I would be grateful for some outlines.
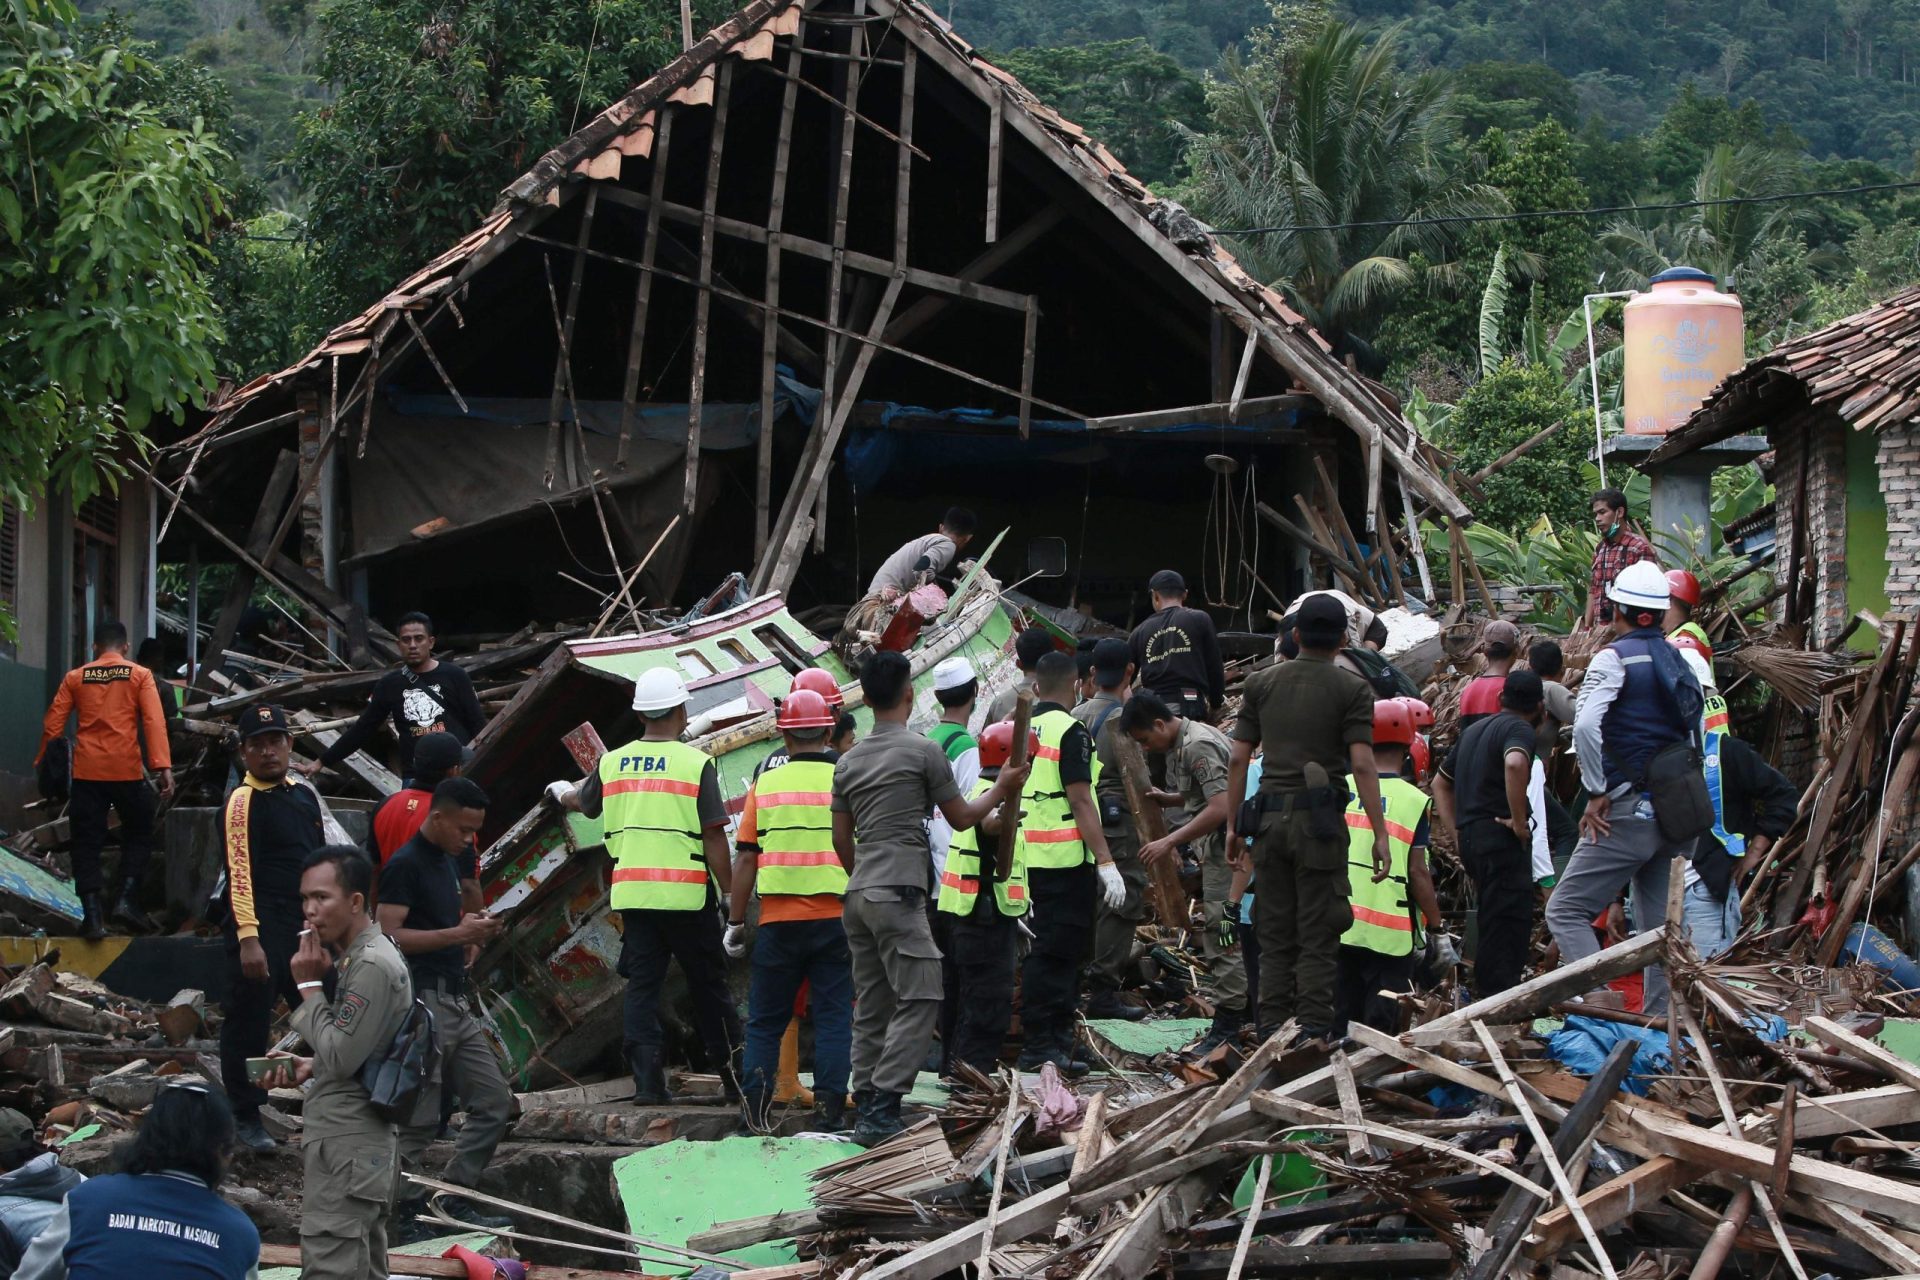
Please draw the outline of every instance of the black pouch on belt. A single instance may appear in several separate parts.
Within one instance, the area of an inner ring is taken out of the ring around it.
[[[1307,785],[1297,803],[1305,806],[1307,813],[1306,831],[1309,836],[1323,840],[1332,839],[1342,834],[1345,827],[1344,812],[1350,798],[1344,785],[1335,783],[1324,768],[1316,763],[1308,763],[1302,771]]]
[[[1235,829],[1241,838],[1250,840],[1258,834],[1265,810],[1265,798],[1264,793],[1257,791],[1253,795],[1246,798],[1239,809]]]

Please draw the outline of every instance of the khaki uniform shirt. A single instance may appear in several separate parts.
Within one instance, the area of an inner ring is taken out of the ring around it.
[[[1304,654],[1254,674],[1246,683],[1242,706],[1232,732],[1232,739],[1264,748],[1262,788],[1266,794],[1288,794],[1305,788],[1303,766],[1314,761],[1324,766],[1332,778],[1343,778],[1349,769],[1349,744],[1372,742],[1374,690],[1365,680],[1323,658]]]
[[[1197,814],[1212,797],[1225,790],[1231,750],[1229,738],[1214,726],[1189,718],[1183,718],[1181,732],[1166,756],[1166,776],[1169,790],[1184,794],[1188,815]]]
[[[372,924],[350,943],[339,962],[335,1000],[306,999],[292,1015],[291,1024],[313,1050],[313,1079],[303,1107],[303,1137],[308,1140],[348,1135],[391,1136],[395,1127],[374,1111],[358,1074],[371,1055],[387,1050],[413,1003],[413,988],[405,960],[393,942]]]
[[[903,723],[879,722],[836,764],[832,786],[831,810],[852,815],[856,847],[854,867],[848,883],[848,891],[882,887],[927,889],[932,869],[928,823],[935,807],[960,795],[944,750],[929,738],[909,731]]]

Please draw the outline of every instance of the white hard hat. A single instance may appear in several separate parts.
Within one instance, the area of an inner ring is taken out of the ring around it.
[[[1712,666],[1702,655],[1690,649],[1681,649],[1680,655],[1694,675],[1703,690],[1715,688],[1715,678]]]
[[[1669,605],[1669,585],[1664,572],[1654,561],[1639,561],[1624,568],[1607,589],[1607,597],[1616,603],[1638,610],[1663,610]]]
[[[932,687],[937,693],[961,688],[977,679],[976,672],[966,657],[952,656],[939,663],[934,669],[932,677]]]
[[[684,680],[677,672],[664,668],[655,668],[642,673],[635,682],[632,706],[634,710],[657,716],[685,704],[689,696]]]

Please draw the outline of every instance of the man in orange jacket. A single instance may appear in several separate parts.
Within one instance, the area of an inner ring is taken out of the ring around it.
[[[70,805],[73,875],[83,908],[82,935],[94,941],[107,936],[102,907],[101,851],[107,837],[109,809],[119,813],[121,857],[113,918],[140,932],[156,927],[135,900],[151,853],[154,801],[143,771],[147,764],[155,771],[160,795],[170,797],[173,787],[169,742],[162,705],[151,672],[128,658],[128,631],[122,623],[106,621],[96,627],[94,660],[66,674],[45,717],[39,755],[64,732],[70,713],[77,718]]]

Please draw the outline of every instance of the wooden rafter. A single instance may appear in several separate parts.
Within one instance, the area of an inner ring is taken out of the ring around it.
[[[633,414],[638,395],[642,356],[654,273],[650,270],[654,263],[660,228],[660,205],[670,153],[671,136],[677,111],[664,103],[658,111],[651,155],[650,191],[652,202],[649,211],[632,316],[615,466],[625,467],[630,443]]]
[[[706,363],[712,293],[711,288],[714,242],[713,223],[718,196],[734,62],[726,59],[719,68],[703,201],[699,261],[699,287],[696,304],[687,427],[683,510],[690,514],[695,510],[703,408],[706,380]]]

